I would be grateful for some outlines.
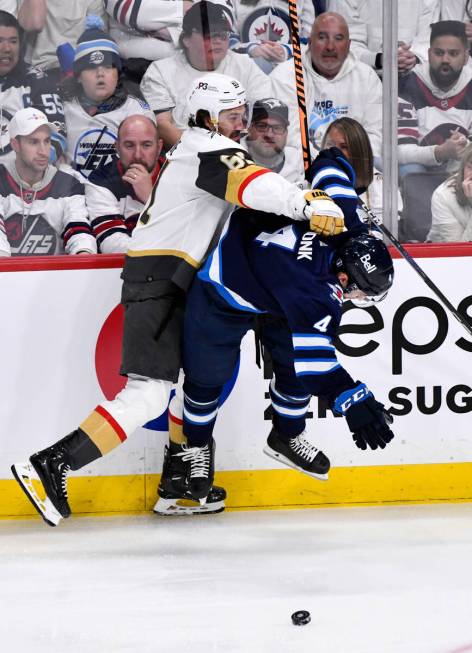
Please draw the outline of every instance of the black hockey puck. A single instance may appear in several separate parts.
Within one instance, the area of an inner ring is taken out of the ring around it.
[[[305,625],[309,623],[311,621],[311,617],[309,612],[305,610],[300,610],[295,612],[291,615],[292,623],[297,626],[301,625]]]

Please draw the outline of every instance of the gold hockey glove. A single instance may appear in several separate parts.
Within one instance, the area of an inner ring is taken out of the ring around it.
[[[325,236],[337,235],[344,230],[344,218],[342,210],[336,204],[324,191],[318,190],[311,190],[301,193],[302,196],[295,207],[294,216],[295,219],[308,219],[310,222],[310,229],[316,233]]]

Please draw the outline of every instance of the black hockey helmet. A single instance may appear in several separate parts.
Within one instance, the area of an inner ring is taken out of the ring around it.
[[[350,299],[357,305],[367,305],[373,302],[381,301],[386,295],[393,282],[394,273],[393,262],[387,247],[382,240],[370,234],[363,234],[350,238],[336,250],[334,258],[334,268],[336,272],[345,272],[348,276],[348,285],[344,292],[345,298]],[[362,293],[365,297],[365,304],[361,298]]]

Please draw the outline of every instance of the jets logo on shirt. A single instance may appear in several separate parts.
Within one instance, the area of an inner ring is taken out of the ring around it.
[[[97,127],[82,133],[77,140],[73,158],[76,169],[79,170],[84,177],[88,177],[93,170],[100,166],[107,164],[117,157],[115,148],[116,134],[106,129]]]
[[[4,220],[5,228],[8,240],[10,244],[12,256],[28,256],[51,255],[56,253],[58,246],[58,235],[55,230],[47,221],[43,215],[31,215],[25,218],[20,214],[15,214]]]
[[[245,21],[241,31],[241,36],[242,42],[252,42],[266,40],[275,42],[290,43],[290,22],[288,13],[282,10],[273,9],[266,6],[258,9],[250,14]]]

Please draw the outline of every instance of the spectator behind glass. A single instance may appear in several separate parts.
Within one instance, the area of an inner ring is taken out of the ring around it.
[[[125,3],[121,0],[107,0],[105,8],[109,17],[109,29],[110,35],[117,43],[127,74],[139,83],[146,69],[152,61],[158,60],[173,55],[178,45],[183,16],[192,5],[190,0],[177,0],[170,2],[166,0],[134,0]]]
[[[50,78],[59,81],[61,75],[56,50],[58,46],[64,43],[69,43],[75,48],[77,41],[83,30],[85,17],[89,15],[98,15],[106,22],[106,14],[104,8],[104,0],[46,0],[43,7],[35,11],[36,19],[39,23],[37,33],[28,38],[25,60],[42,70],[47,70]]]
[[[465,150],[461,159],[458,172],[437,187],[433,194],[431,203],[432,213],[432,224],[426,240],[430,242],[449,242],[472,241],[472,145],[469,145]]]
[[[323,139],[322,148],[337,147],[351,164],[356,174],[355,189],[361,200],[378,216],[382,219],[383,215],[383,175],[375,169],[372,150],[368,136],[365,130],[359,122],[349,117],[345,117],[335,120],[328,128]],[[358,212],[362,220],[367,221],[367,216],[359,207]],[[398,210],[402,210],[402,199],[398,192]]]
[[[257,164],[270,169],[280,174],[289,181],[298,182],[304,180],[300,175],[300,165],[301,153],[299,149],[287,146],[288,106],[274,98],[266,98],[256,102],[253,107],[252,120],[248,130],[248,135],[243,143],[247,148],[251,157]]]
[[[1,0],[0,4],[0,8],[16,17],[21,28],[26,32],[35,32],[40,31],[43,27],[43,16],[45,12],[46,0]]]
[[[96,236],[99,251],[103,253],[125,252],[129,249],[130,236],[147,201],[164,161],[160,155],[162,144],[154,120],[142,115],[133,115],[124,119],[119,127],[116,147],[118,158],[92,172],[85,187],[86,202],[92,226]]]
[[[302,55],[309,134],[310,140],[316,149],[320,149],[322,138],[330,122],[341,116],[347,115],[359,121],[367,131],[375,156],[380,156],[381,148],[382,104],[382,88],[380,80],[371,67],[359,61],[350,52],[350,43],[348,27],[343,17],[336,13],[326,12],[317,17],[313,25],[309,46]],[[294,80],[293,61],[288,61],[278,66],[270,75],[275,95],[289,106],[289,115],[290,123],[288,144],[300,148],[300,132],[297,99]]]
[[[272,95],[271,83],[268,78],[248,56],[228,51],[231,25],[226,11],[222,6],[203,0],[192,6],[183,18],[183,29],[180,40],[182,50],[171,57],[154,62],[149,67],[142,80],[141,91],[151,107],[155,112],[160,134],[166,146],[172,145],[178,141],[187,124],[186,100],[191,83],[205,72],[210,71],[228,75],[239,80],[246,89],[249,104]]]
[[[4,255],[22,256],[56,254],[96,254],[96,241],[87,217],[83,185],[72,175],[59,170],[49,163],[51,137],[56,127],[49,123],[45,114],[33,108],[25,108],[17,111],[9,126],[9,132],[16,159],[0,165],[0,252]]]
[[[40,71],[29,66],[21,59],[22,41],[22,32],[16,18],[7,12],[0,10],[0,162],[4,162],[8,158],[12,158],[13,154],[8,133],[8,125],[15,113],[21,109],[32,105],[46,113],[48,120],[55,125],[56,131],[53,135],[53,141],[55,146],[54,155],[61,154],[65,146],[65,131],[63,107],[55,85]]]
[[[292,50],[290,34],[290,21],[287,0],[280,0],[233,0],[234,11],[236,18],[236,28],[241,38],[232,40],[230,48],[236,52],[247,54],[255,61],[264,72],[269,73],[280,63],[292,57]],[[312,0],[301,0],[297,3],[300,34],[301,38],[305,43],[309,36],[314,19],[314,9]]]
[[[420,172],[429,169],[446,169],[451,172],[457,169],[459,160],[468,142],[472,126],[472,70],[468,63],[468,46],[464,24],[458,21],[441,21],[432,25],[430,44],[428,54],[429,62],[415,67],[409,74],[399,76],[399,142],[398,155],[401,177],[410,172]]]
[[[103,165],[116,158],[115,143],[119,124],[127,115],[140,114],[155,119],[147,104],[140,98],[130,95],[120,81],[121,61],[116,43],[103,30],[103,25],[98,17],[88,17],[86,24],[86,29],[79,38],[74,59],[73,77],[66,80],[62,86],[67,133],[67,161],[85,177],[99,165]]]
[[[380,74],[383,67],[382,38],[382,1],[376,0],[327,0],[327,10],[337,12],[344,16],[348,24],[351,37],[351,50],[362,61],[376,69]],[[430,35],[430,24],[439,20],[440,0],[398,0],[398,72],[405,72],[413,68],[416,64],[426,61]]]
[[[440,16],[441,20],[456,20],[464,22],[467,37],[470,49],[472,45],[472,0],[441,0],[441,14]]]

